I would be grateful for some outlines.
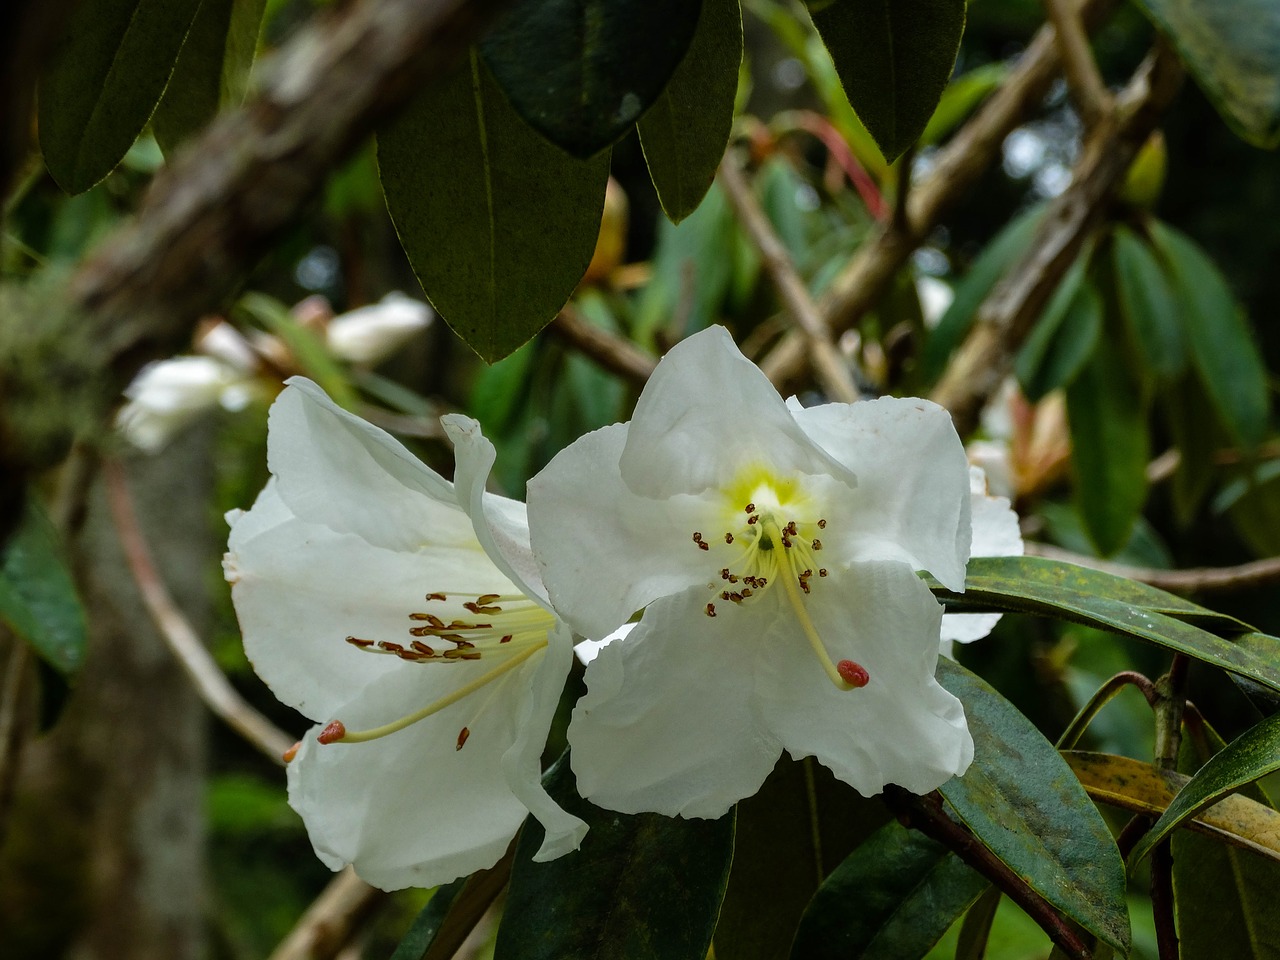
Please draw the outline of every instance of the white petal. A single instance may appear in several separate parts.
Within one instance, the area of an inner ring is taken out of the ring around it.
[[[331,320],[325,329],[326,343],[332,355],[356,364],[374,365],[391,356],[397,349],[432,322],[434,315],[429,305],[397,291],[387,294],[380,302],[350,311]]]
[[[762,463],[779,472],[830,473],[852,484],[850,472],[809,442],[764,374],[741,354],[724,327],[713,326],[690,337],[673,347],[657,366],[637,402],[625,448],[620,459],[621,476],[633,493],[656,498],[696,493],[727,483],[744,468]]]
[[[817,583],[806,607],[833,660],[850,659],[866,668],[870,678],[865,688],[837,690],[806,646],[797,624],[791,628],[793,650],[782,650],[763,661],[757,689],[769,726],[795,758],[813,755],[841,779],[868,797],[880,792],[886,784],[895,783],[917,793],[926,793],[966,769],[972,758],[972,743],[960,702],[934,680],[941,609],[926,586],[903,564],[862,562],[838,578]]]
[[[986,478],[982,468],[971,466],[970,476],[973,539],[970,557],[1022,556],[1024,549],[1017,517],[1006,497],[988,496],[986,492]],[[1001,613],[985,614],[946,614],[943,619],[941,635],[944,643],[955,642],[967,643],[987,636],[999,621]]]
[[[391,549],[414,550],[426,544],[457,545],[474,542],[475,535],[468,517],[458,508],[452,485],[430,470],[385,432],[338,407],[313,382],[295,376],[273,405],[269,414],[268,464],[279,482],[280,496],[300,518],[359,535],[373,544]]]
[[[516,738],[516,718],[498,698],[478,717],[474,716],[487,689],[429,718],[379,740],[363,743],[322,745],[314,741],[318,728],[307,735],[300,751],[288,768],[290,804],[302,815],[317,853],[333,870],[350,863],[365,881],[387,890],[410,886],[431,887],[491,865],[501,856],[526,815],[525,806],[510,792],[499,761]],[[383,724],[428,704],[440,691],[423,687],[423,680],[462,667],[482,667],[480,662],[443,665],[402,664],[337,712],[349,731]],[[471,733],[462,750],[455,749],[459,731],[466,725]]]
[[[626,639],[638,624],[630,622],[623,625],[600,640],[583,639],[573,646],[575,655],[584,666],[592,662],[596,657],[601,649],[611,643]]]
[[[948,412],[928,400],[884,398],[852,404],[833,403],[806,409],[793,405],[791,411],[808,436],[857,475],[857,487],[849,498],[838,525],[833,521],[824,540],[829,548],[836,545],[841,555],[855,560],[898,560],[927,571],[951,590],[962,590],[971,532],[968,463]]]
[[[781,744],[764,728],[751,696],[753,657],[744,654],[741,622],[729,624],[730,617],[706,618],[704,590],[697,588],[652,605],[626,641],[604,647],[586,672],[588,691],[575,708],[568,735],[579,792],[600,806],[629,813],[651,811],[673,816],[717,818],[738,800],[757,791],[781,754]]]

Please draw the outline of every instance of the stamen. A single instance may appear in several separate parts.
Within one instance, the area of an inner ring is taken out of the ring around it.
[[[319,743],[324,744],[328,744],[341,741],[346,735],[346,731],[344,726],[340,721],[334,720],[325,727],[317,737]]]
[[[692,539],[695,544],[702,550],[707,551],[710,549],[709,544],[704,541],[701,532],[694,532]]]
[[[844,659],[836,663],[836,668],[841,678],[853,688],[860,688],[866,686],[870,679],[868,671],[861,665],[852,660]]]
[[[302,745],[302,741],[296,742],[283,753],[282,756],[283,761],[287,764],[291,762],[296,756]]]
[[[435,600],[442,601],[448,600],[446,594],[438,592],[426,594],[425,599],[429,601]]]
[[[707,603],[705,611],[707,616],[713,618],[717,616],[714,603]]]
[[[726,544],[733,544],[734,540],[733,534],[730,532],[726,532],[724,536]]]
[[[822,543],[820,539],[814,538],[811,545],[814,551],[818,551],[822,549]]]
[[[455,751],[460,751],[466,743],[470,735],[470,729],[464,725],[459,732],[456,743]],[[841,661],[845,663],[850,661]]]
[[[756,506],[753,502],[749,502],[744,509],[747,514],[752,514],[756,510]]]
[[[827,522],[825,519],[819,519],[817,522],[817,526],[821,529],[825,529]]]

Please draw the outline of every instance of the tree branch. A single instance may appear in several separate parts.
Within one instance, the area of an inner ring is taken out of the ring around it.
[[[1086,128],[1094,127],[1112,108],[1111,97],[1102,79],[1090,48],[1087,34],[1072,0],[1044,0],[1048,21],[1054,26],[1057,44],[1069,90]]]
[[[628,340],[614,335],[588,322],[571,303],[564,306],[549,327],[549,332],[576,348],[603,368],[638,387],[643,387],[656,365],[656,360]]]
[[[269,960],[331,960],[346,946],[359,928],[386,898],[386,893],[367,884],[348,866],[334,877],[285,938],[271,954]]]

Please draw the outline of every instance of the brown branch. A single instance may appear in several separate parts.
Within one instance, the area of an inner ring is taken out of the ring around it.
[[[311,905],[286,937],[271,954],[269,960],[330,960],[338,955],[387,896],[384,892],[368,885],[348,866],[334,877],[321,894]]]
[[[1044,0],[1048,21],[1054,26],[1057,44],[1069,90],[1086,128],[1091,128],[1110,112],[1113,106],[1110,94],[1102,79],[1089,45],[1089,39],[1073,0]]]
[[[1280,557],[1272,557],[1228,567],[1208,567],[1168,570],[1133,566],[1082,555],[1047,544],[1030,542],[1025,545],[1027,554],[1071,563],[1145,583],[1171,593],[1184,594],[1203,592],[1227,592],[1247,589],[1280,582]]]
[[[1012,267],[980,307],[974,327],[953,358],[931,397],[951,412],[961,437],[973,431],[982,407],[1012,369],[1014,356],[1104,211],[1105,205],[1181,84],[1183,70],[1176,56],[1162,44],[1145,60],[1118,101],[1116,113],[1098,124],[1087,139],[1069,188],[1051,203],[1023,257]]]
[[[834,335],[852,327],[881,299],[895,275],[916,248],[924,242],[945,211],[975,184],[985,170],[998,158],[1006,136],[1038,108],[1056,76],[1060,61],[1053,28],[1047,25],[1038,32],[1008,77],[935,157],[930,175],[911,190],[904,225],[878,229],[857,251],[818,303]],[[786,336],[760,364],[766,374],[780,389],[788,385],[803,369],[804,339],[797,331]],[[1079,15],[1087,30],[1096,27],[1115,4],[1115,0],[1084,0]]]
[[[587,321],[572,304],[567,304],[552,322],[547,330],[574,347],[605,369],[638,387],[643,387],[656,365],[656,360],[626,339],[611,334]]]
[[[803,280],[798,274],[785,246],[779,238],[729,152],[720,163],[718,178],[748,238],[760,254],[764,265],[791,319],[803,335],[810,360],[819,383],[829,398],[846,403],[856,402],[861,397],[850,371],[832,340],[825,319],[818,311]]]
[[[111,514],[130,570],[138,587],[143,603],[166,644],[187,673],[200,697],[212,711],[261,752],[280,764],[284,764],[283,755],[295,740],[278,729],[243,699],[221,672],[196,633],[170,596],[152,561],[149,548],[138,523],[123,469],[118,462],[107,460],[102,465]]]

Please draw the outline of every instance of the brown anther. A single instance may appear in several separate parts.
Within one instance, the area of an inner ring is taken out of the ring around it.
[[[476,602],[468,602],[463,605],[465,609],[477,614],[497,614],[503,612],[501,607],[477,600]]]
[[[485,594],[477,597],[476,599],[476,603],[482,605],[489,605],[502,598],[500,594]]]
[[[733,544],[734,540],[733,534],[730,532],[726,532],[724,536],[725,542],[727,544]]]
[[[463,638],[451,639],[459,649],[464,649],[473,648],[476,644]]]
[[[513,639],[513,635],[504,635],[499,642],[501,644],[509,643]]]
[[[425,657],[433,657],[437,655],[435,650],[431,647],[416,640],[410,644],[413,650]]]
[[[813,573],[812,569],[807,568],[799,575],[801,580],[806,580],[812,577]]]
[[[752,589],[748,587],[744,587],[741,593],[741,597],[745,598],[749,597],[753,595]]]
[[[783,547],[788,549],[792,546],[792,542],[787,534],[783,532],[781,540]]]
[[[379,648],[387,652],[398,654],[403,653],[405,649],[404,646],[398,643],[387,641],[382,641],[377,644]]]
[[[455,749],[459,751],[463,748],[469,738],[470,734],[469,728],[464,726],[459,732],[456,743]]]
[[[753,502],[749,502],[744,509],[747,514],[752,514],[756,510],[756,506]]]
[[[825,519],[819,519],[817,522],[817,526],[821,529],[825,529],[827,522]]]
[[[731,576],[730,568],[722,568],[720,576],[724,580],[729,580]]]
[[[717,616],[715,608],[714,603],[707,603],[705,612],[707,616],[713,618]]]
[[[709,545],[704,541],[700,532],[694,532],[692,539],[699,548],[705,551],[709,550]]]
[[[442,601],[448,600],[446,594],[438,592],[426,594],[425,599],[429,601],[435,600]]]
[[[346,642],[362,649],[366,649],[374,645],[374,641],[355,637],[353,636],[347,636],[345,639]]]
[[[336,720],[328,724],[317,737],[318,742],[322,744],[329,744],[339,742],[345,737],[346,733],[345,727],[340,721]]]
[[[799,580],[799,584],[802,590],[806,594],[811,594],[811,589],[806,579]]]
[[[735,575],[730,575],[728,579],[730,583],[735,583],[735,584],[739,582],[739,578]]]
[[[744,594],[738,592],[734,592],[729,594],[728,599],[735,603],[741,603],[744,598]]]
[[[730,591],[722,591],[720,594],[720,598],[726,601],[730,600],[731,596]]]
[[[788,522],[785,529],[787,533],[793,536],[797,535],[797,526],[794,520]]]
[[[811,546],[814,551],[818,551],[822,549],[822,543],[820,539],[815,538],[812,542]]]
[[[753,525],[757,523],[759,519],[758,515],[753,515],[748,518],[747,525]]]
[[[820,568],[817,574],[821,577],[828,577],[828,572],[826,568]]]
[[[301,741],[296,742],[283,753],[282,756],[283,761],[287,764],[295,758],[302,745]]]

